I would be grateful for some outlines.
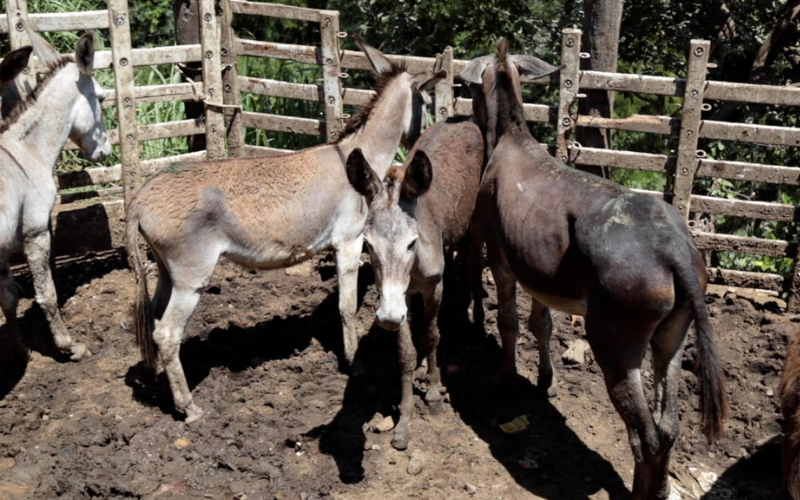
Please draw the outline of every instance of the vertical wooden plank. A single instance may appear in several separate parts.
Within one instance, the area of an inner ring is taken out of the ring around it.
[[[31,44],[29,37],[20,21],[28,18],[28,9],[27,0],[6,0],[5,5],[8,22],[10,47],[14,50]],[[23,83],[28,91],[32,90],[36,85],[36,73],[33,58],[30,58],[28,65],[17,78],[19,82]]]
[[[242,113],[237,66],[237,56],[235,48],[235,34],[232,28],[233,15],[229,0],[222,0],[220,4],[223,11],[223,16],[221,30],[221,55],[223,94],[223,101],[226,106],[224,112],[227,131],[228,152],[230,157],[236,158],[243,156],[244,132],[242,120]]]
[[[323,94],[325,110],[325,135],[327,142],[334,142],[339,138],[343,128],[343,114],[342,87],[340,78],[341,70],[339,39],[337,35],[339,31],[339,11],[321,10],[320,15],[321,49],[323,74]]]
[[[434,108],[435,120],[437,123],[446,120],[453,115],[453,85],[454,81],[453,68],[453,52],[452,47],[447,46],[439,58],[437,56],[437,64],[433,71],[438,71],[443,69],[448,73],[446,77],[438,82],[435,87],[435,99]]]
[[[568,139],[572,132],[573,126],[573,121],[570,115],[570,107],[577,97],[578,91],[581,31],[577,29],[562,29],[561,60],[562,67],[560,74],[559,99],[557,125],[557,155],[564,163],[570,160],[568,144]]]
[[[109,27],[117,102],[117,108],[120,156],[124,197],[126,209],[135,193],[142,184],[142,178],[140,168],[138,132],[134,86],[134,78],[131,51],[130,19],[127,0],[108,0]]]
[[[219,159],[225,157],[225,128],[223,108],[223,90],[221,68],[221,47],[220,42],[221,20],[217,13],[214,0],[201,0],[199,4],[200,11],[202,60],[203,68],[203,81],[205,112],[206,142],[206,159]]]
[[[674,174],[672,204],[682,215],[687,222],[690,209],[690,199],[694,177],[698,167],[697,148],[706,78],[706,74],[710,49],[710,42],[701,40],[691,40],[682,115],[676,166]]]

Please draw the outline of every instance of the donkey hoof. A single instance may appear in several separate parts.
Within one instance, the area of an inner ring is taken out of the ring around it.
[[[84,344],[77,343],[73,343],[71,348],[70,361],[79,361],[85,358],[91,357],[92,353]]]
[[[191,424],[201,419],[204,415],[203,410],[194,403],[191,403],[185,410],[186,417],[184,421],[187,425]]]
[[[408,433],[395,433],[392,439],[391,443],[392,447],[399,451],[407,450],[410,437],[410,432]]]
[[[443,409],[443,404],[441,398],[436,400],[432,400],[426,401],[429,413],[432,415],[438,415],[442,413]]]

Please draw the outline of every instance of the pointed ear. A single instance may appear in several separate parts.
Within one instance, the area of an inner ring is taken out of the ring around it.
[[[427,192],[430,187],[432,180],[432,168],[431,163],[427,155],[424,151],[418,150],[412,159],[405,172],[401,189],[401,198],[408,201],[414,201],[420,196]]]
[[[354,41],[365,54],[373,69],[378,74],[391,72],[395,65],[384,55],[380,51],[364,42],[362,38],[357,34],[353,34]]]
[[[469,83],[480,84],[482,83],[482,75],[488,65],[492,62],[495,55],[491,53],[491,55],[484,56],[473,59],[467,66],[458,76],[463,80]]]
[[[512,63],[516,65],[521,74],[530,79],[537,79],[551,74],[560,71],[561,67],[553,66],[542,60],[530,55],[513,55],[508,57]]]
[[[75,53],[75,59],[81,73],[87,75],[91,75],[93,71],[94,57],[94,41],[92,33],[85,33],[79,40],[76,46]]]
[[[33,49],[46,68],[50,64],[60,59],[61,55],[43,38],[31,28],[24,19],[19,20],[22,24],[32,43]]]
[[[8,53],[6,57],[0,63],[0,81],[5,82],[12,80],[27,67],[31,52],[32,52],[33,48],[32,46],[26,46]]]
[[[417,74],[412,77],[414,88],[417,92],[421,92],[430,88],[447,76],[447,72],[445,70],[441,70],[435,73],[427,71],[423,73]]]
[[[348,179],[350,183],[356,191],[366,198],[369,205],[382,188],[382,185],[376,174],[371,168],[365,158],[361,149],[357,147],[348,157],[346,164],[346,171]]]

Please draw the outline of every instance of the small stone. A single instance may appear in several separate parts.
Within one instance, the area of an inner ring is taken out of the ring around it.
[[[378,432],[383,433],[390,431],[396,426],[391,416],[387,416],[376,424],[375,428]]]
[[[175,448],[179,450],[180,450],[186,447],[190,444],[190,440],[183,438],[178,438],[174,443]]]
[[[566,351],[562,355],[562,361],[566,364],[576,364],[581,365],[585,363],[585,352],[590,349],[589,343],[582,339],[578,339],[569,343]]]
[[[407,469],[407,473],[415,476],[421,473],[425,465],[425,457],[423,453],[418,450],[414,450],[411,455]]]
[[[470,495],[474,495],[477,491],[477,487],[474,485],[467,483],[464,487],[465,491]]]
[[[771,397],[772,396],[774,395],[774,390],[772,388],[768,388],[766,391],[766,395]]]

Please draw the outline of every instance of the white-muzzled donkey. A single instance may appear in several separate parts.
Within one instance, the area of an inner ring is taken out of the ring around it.
[[[131,201],[127,222],[128,253],[138,286],[134,307],[135,330],[145,364],[167,374],[176,409],[185,414],[187,424],[202,418],[203,412],[193,401],[179,358],[179,349],[187,323],[211,277],[220,256],[244,266],[268,269],[287,267],[303,261],[326,249],[335,249],[345,357],[351,363],[357,347],[355,316],[357,305],[357,278],[363,242],[362,233],[367,213],[365,200],[350,186],[345,170],[346,158],[358,147],[382,175],[389,169],[402,135],[417,133],[426,118],[422,92],[444,77],[446,72],[411,74],[357,37],[356,42],[365,53],[377,75],[378,93],[370,105],[351,120],[338,143],[323,145],[278,157],[219,160],[183,166],[181,170],[160,174],[148,181]],[[138,238],[140,232],[148,244],[158,265],[158,281],[152,304],[147,291],[144,268],[139,255]]]
[[[83,35],[77,43],[74,56],[61,56],[35,33],[30,32],[36,52],[48,69],[46,76],[32,91],[11,110],[9,115],[0,125],[0,302],[11,336],[14,349],[28,353],[20,339],[16,311],[19,300],[19,293],[9,267],[9,259],[12,252],[23,250],[32,275],[37,300],[49,323],[57,349],[76,360],[90,354],[86,346],[72,340],[60,315],[50,267],[50,219],[57,192],[53,176],[54,167],[68,139],[73,139],[87,159],[100,162],[110,154],[111,148],[102,120],[103,90],[93,78],[94,42],[90,34]]]

